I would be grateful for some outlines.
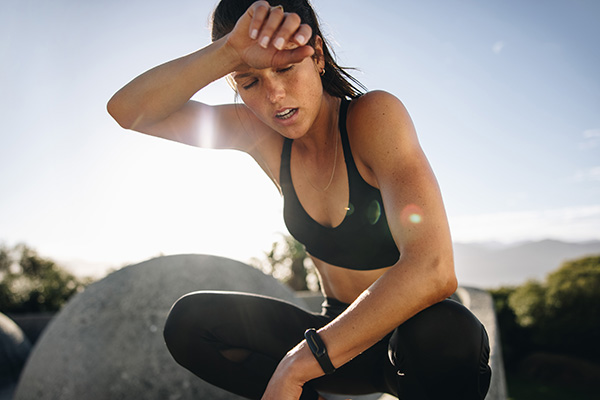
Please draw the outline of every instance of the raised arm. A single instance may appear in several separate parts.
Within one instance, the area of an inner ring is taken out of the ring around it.
[[[259,134],[262,127],[254,116],[242,104],[234,105],[211,106],[190,100],[194,94],[212,82],[240,69],[276,67],[300,61],[313,54],[313,49],[306,45],[311,33],[310,27],[303,25],[299,19],[289,15],[271,13],[267,2],[260,1],[253,4],[239,20],[232,32],[200,50],[156,67],[140,75],[116,93],[107,104],[108,113],[124,128],[200,147],[233,148],[248,151],[257,138],[243,134],[249,130]],[[284,41],[281,50],[273,45],[261,46],[261,41],[266,32],[275,39],[282,37]],[[280,22],[274,26],[273,21],[277,17]]]
[[[215,113],[210,106],[189,100],[195,93],[214,81],[233,71],[240,62],[226,46],[226,37],[196,52],[158,66],[140,75],[121,89],[110,99],[107,108],[112,117],[124,128],[196,146],[201,146],[208,141],[201,136],[210,134],[201,130],[203,121],[217,121],[216,126],[222,129],[218,138],[222,138],[222,143],[217,143],[217,147],[229,147],[234,137],[227,137],[238,130],[227,127],[227,121],[235,121],[235,118],[223,118],[236,111],[234,105],[215,107]]]

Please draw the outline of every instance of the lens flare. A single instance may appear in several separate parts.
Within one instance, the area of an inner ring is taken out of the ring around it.
[[[414,204],[409,204],[402,210],[401,215],[401,219],[404,225],[412,224],[420,224],[423,220],[423,214],[422,209],[418,206]]]
[[[353,214],[355,209],[353,204],[351,203],[350,202],[346,208],[345,207],[346,212],[346,216],[347,215],[349,216]]]
[[[421,215],[417,214],[411,214],[409,217],[409,221],[415,224],[421,223],[422,219]]]
[[[207,107],[202,109],[202,111],[198,127],[198,131],[195,138],[195,145],[204,148],[214,148],[214,111],[211,107]]]
[[[376,200],[373,200],[369,205],[366,211],[367,213],[367,219],[371,225],[375,225],[379,220],[382,214],[381,207],[380,203]]]

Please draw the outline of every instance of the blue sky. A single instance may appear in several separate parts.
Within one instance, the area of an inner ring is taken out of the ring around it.
[[[224,255],[244,261],[265,251],[285,228],[281,216],[281,199],[273,186],[247,156],[233,152],[195,149],[119,129],[104,110],[112,93],[135,76],[153,66],[205,46],[209,40],[208,17],[216,1],[105,1],[101,2],[5,0],[0,15],[0,101],[3,125],[0,138],[0,240],[10,245],[24,241],[47,256],[81,265],[114,266],[140,261],[160,253],[206,253]],[[371,89],[385,89],[402,99],[412,115],[423,146],[441,184],[455,241],[512,241],[551,238],[570,240],[600,239],[600,29],[600,3],[594,0],[478,0],[371,1],[339,0],[313,0],[342,64],[359,68],[355,75]],[[195,97],[212,104],[233,101],[234,95],[224,82],[217,82]]]

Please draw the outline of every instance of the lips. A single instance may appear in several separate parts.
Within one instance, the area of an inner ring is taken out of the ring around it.
[[[275,116],[278,119],[285,120],[290,118],[299,110],[296,108],[286,108],[276,113]]]

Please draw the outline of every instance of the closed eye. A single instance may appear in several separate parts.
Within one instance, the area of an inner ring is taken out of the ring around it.
[[[277,70],[278,73],[284,73],[289,71],[293,69],[294,68],[294,64],[290,65],[290,66]]]
[[[254,79],[248,83],[244,85],[242,85],[243,90],[247,90],[251,88],[256,85],[258,81],[257,79]],[[295,65],[293,64],[289,66],[281,69],[276,70],[276,72],[281,74],[284,73],[285,73],[293,69]]]
[[[253,80],[249,83],[242,86],[244,90],[247,90],[253,87],[257,82],[256,78],[255,80]]]

